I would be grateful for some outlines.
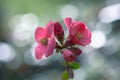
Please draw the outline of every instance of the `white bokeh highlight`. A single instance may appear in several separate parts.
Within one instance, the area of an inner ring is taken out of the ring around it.
[[[31,13],[26,13],[28,14],[18,15],[14,16],[12,19],[11,23],[13,24],[14,28],[12,37],[12,41],[16,46],[20,46],[21,47],[26,45],[32,42],[31,41],[31,40],[34,36],[33,35],[36,28],[37,27],[39,26],[39,22],[37,16],[35,16],[35,15]]]
[[[4,43],[0,42],[0,61],[7,62],[13,60],[16,54],[15,55],[15,51],[13,47],[6,43]]]
[[[106,41],[106,37],[104,33],[102,31],[96,30],[97,31],[93,31],[92,34],[92,40],[91,38],[92,41],[90,45],[95,48],[99,48],[103,46],[104,46],[104,45]]]
[[[120,18],[120,4],[115,4],[104,8],[100,11],[99,16],[100,21],[104,23],[108,23],[112,22],[116,20],[119,20]]]
[[[70,17],[74,19],[76,19],[78,16],[78,9],[73,5],[66,5],[62,7],[61,10],[61,15],[62,19],[67,18],[65,17]]]

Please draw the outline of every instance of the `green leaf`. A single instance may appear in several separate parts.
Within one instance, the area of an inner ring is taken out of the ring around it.
[[[69,80],[69,77],[67,71],[65,70],[62,75],[62,80]]]
[[[76,62],[72,62],[71,67],[73,68],[71,69],[76,69],[80,68],[80,64]]]

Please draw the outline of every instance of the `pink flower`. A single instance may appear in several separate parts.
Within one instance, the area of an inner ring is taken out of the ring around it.
[[[72,21],[72,19],[68,17],[68,18],[65,19],[64,22],[69,31],[69,37],[67,38],[70,38],[73,42],[73,43],[84,46],[90,43],[91,41],[91,33],[87,27],[83,22],[77,21]]]
[[[67,50],[64,50],[62,56],[63,54],[64,59],[69,62],[71,62],[75,61],[74,53],[69,50],[65,49]]]
[[[62,27],[59,22],[55,22],[54,27],[54,34],[58,41],[60,41],[62,43],[64,39],[64,32]]]
[[[35,32],[35,37],[36,41],[38,44],[35,48],[35,55],[37,59],[41,59],[43,56],[44,54],[46,57],[50,57],[48,56],[52,55],[54,49],[56,45],[55,38],[53,33],[54,27],[54,23],[53,22],[49,22],[46,26],[46,28],[45,29],[41,27],[38,27]]]

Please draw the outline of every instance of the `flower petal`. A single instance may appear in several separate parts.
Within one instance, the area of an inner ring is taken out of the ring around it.
[[[73,20],[69,17],[68,17],[66,18],[65,18],[64,22],[66,26],[68,29],[69,31],[72,21]]]
[[[51,21],[47,23],[46,28],[48,34],[51,35],[52,35],[52,34],[54,31],[54,23]]]
[[[79,32],[82,34],[83,38],[86,38],[91,39],[91,34],[90,30],[86,29],[86,30],[83,31],[85,32]]]
[[[35,55],[36,59],[40,60],[43,56],[44,55],[47,48],[48,47],[41,45],[39,45],[35,47]]]
[[[71,26],[69,33],[70,35],[74,35],[76,33],[81,31],[82,33],[84,31],[86,27],[84,23],[82,22],[75,22],[77,23],[72,23],[75,25]]]
[[[74,44],[78,44],[82,45],[80,42],[75,36],[71,35],[70,34],[70,38]]]
[[[40,38],[43,38],[47,36],[46,30],[44,28],[38,27],[37,29],[36,27],[35,34],[35,38],[38,43],[39,43]]]
[[[82,34],[82,38],[79,40],[83,46],[84,46],[90,43],[91,41],[91,32],[87,29],[82,33],[80,34]]]
[[[45,55],[47,57],[48,57],[53,54],[53,51],[56,45],[56,43],[54,35],[52,35],[51,38],[48,43],[47,49]]]

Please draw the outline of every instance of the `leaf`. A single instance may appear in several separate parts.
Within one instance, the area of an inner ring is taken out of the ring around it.
[[[80,68],[80,64],[76,62],[72,62],[71,65],[72,69],[76,69]]]
[[[62,75],[62,80],[69,80],[69,77],[67,71],[65,70]]]

